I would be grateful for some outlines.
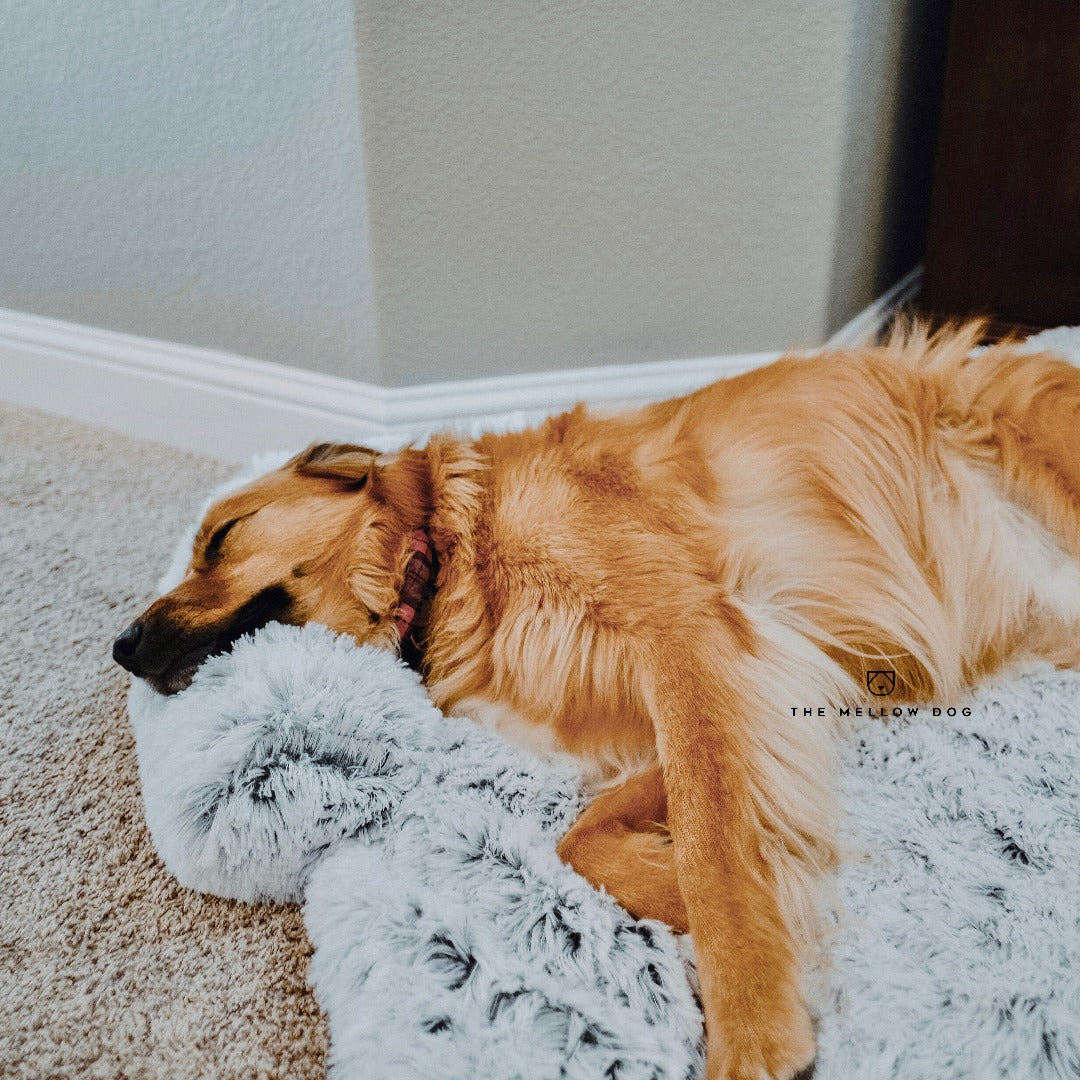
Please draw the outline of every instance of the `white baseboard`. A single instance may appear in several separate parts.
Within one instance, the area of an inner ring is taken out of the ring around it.
[[[832,335],[826,344],[833,347],[848,347],[872,343],[885,328],[898,310],[918,295],[922,285],[923,269],[921,264],[913,268],[884,293]]]
[[[638,403],[688,392],[719,378],[743,372],[776,358],[774,353],[587,368],[392,388],[382,387],[217,351],[133,336],[0,308],[0,399],[227,460],[243,460],[260,451],[294,447],[316,439],[359,441],[379,445],[397,443],[448,427],[470,430],[526,424],[582,401],[602,407]]]
[[[575,369],[394,388],[381,387],[217,351],[129,335],[0,308],[0,399],[227,460],[241,461],[260,451],[292,448],[313,440],[350,440],[383,447],[449,427],[470,431],[525,425],[581,401],[600,408],[639,403],[684,394],[714,380],[748,371],[777,357],[773,352]],[[883,320],[910,291],[915,271],[839,332]]]

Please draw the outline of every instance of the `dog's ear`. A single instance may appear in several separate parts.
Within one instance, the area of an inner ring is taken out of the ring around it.
[[[320,443],[312,445],[286,463],[285,468],[290,468],[304,476],[324,478],[339,481],[345,490],[356,491],[363,488],[372,474],[378,453],[369,448],[351,444],[337,443]]]
[[[424,452],[408,448],[392,453],[381,454],[372,449],[356,445],[323,443],[312,445],[285,465],[305,476],[318,477],[337,481],[343,490],[356,492],[367,485],[376,499],[392,506],[406,523],[414,525],[427,520],[432,507],[432,483],[429,463]]]

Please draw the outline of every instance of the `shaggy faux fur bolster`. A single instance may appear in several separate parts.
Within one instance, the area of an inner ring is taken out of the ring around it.
[[[306,899],[304,915],[316,950],[310,976],[331,1024],[331,1072],[346,1078],[609,1077],[681,1080],[698,1072],[702,1026],[684,954],[665,927],[634,921],[560,862],[554,843],[580,809],[574,770],[525,758],[468,721],[445,718],[434,709],[414,673],[390,656],[318,629],[272,626],[204,665],[190,689],[168,700],[137,684],[130,696],[148,821],[158,850],[179,881],[193,888],[249,901]]]

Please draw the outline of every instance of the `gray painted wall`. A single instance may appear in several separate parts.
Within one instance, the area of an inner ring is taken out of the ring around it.
[[[161,2],[157,0],[0,0],[0,306],[365,378],[378,378],[378,354],[371,331],[374,295],[367,232],[352,0],[258,0]]]
[[[44,4],[38,0],[0,0],[0,305],[391,384],[592,364],[727,353],[818,343],[915,262],[921,246],[944,27],[942,5],[926,0],[618,0],[533,0],[529,3],[269,0]]]

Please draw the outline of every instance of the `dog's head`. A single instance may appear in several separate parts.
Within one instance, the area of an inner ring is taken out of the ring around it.
[[[113,656],[119,664],[167,695],[188,687],[198,666],[210,655],[227,651],[238,638],[272,621],[300,624],[315,621],[364,642],[394,647],[398,640],[392,621],[406,567],[411,529],[424,524],[430,512],[430,481],[423,452],[408,450],[384,457],[366,448],[345,444],[314,445],[278,469],[214,503],[198,529],[188,570],[179,585],[156,601],[114,641]]]

